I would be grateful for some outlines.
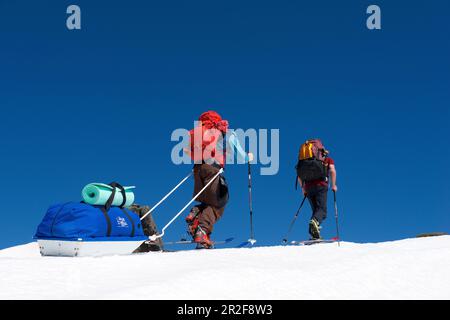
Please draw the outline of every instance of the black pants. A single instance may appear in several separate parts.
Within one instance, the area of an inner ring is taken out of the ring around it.
[[[328,186],[317,185],[309,187],[306,191],[308,199],[310,203],[312,210],[312,217],[310,218],[314,218],[321,224],[326,219],[327,215],[327,200]]]

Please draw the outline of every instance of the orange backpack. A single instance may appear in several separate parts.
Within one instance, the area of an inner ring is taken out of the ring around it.
[[[300,148],[296,169],[297,173],[297,177],[301,179],[303,183],[318,180],[322,180],[326,181],[328,178],[328,169],[324,162],[328,152],[324,147],[322,143],[319,139],[312,139],[306,141]],[[298,179],[295,180],[298,182]]]
[[[301,160],[312,159],[314,158],[319,160],[324,161],[327,153],[328,153],[325,149],[320,139],[313,139],[312,140],[308,140],[303,144],[301,146],[298,159]]]

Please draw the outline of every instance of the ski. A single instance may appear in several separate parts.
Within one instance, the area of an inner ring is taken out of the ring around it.
[[[178,245],[193,244],[197,244],[192,240],[182,239],[178,241],[166,242],[164,242],[164,245]],[[224,240],[218,241],[213,241],[214,243],[214,245],[222,245],[227,244],[233,241],[235,239],[233,238],[229,238]]]
[[[256,242],[258,242],[254,239],[250,239],[248,240],[243,242],[236,247],[236,248],[253,247]]]
[[[339,240],[337,237],[336,238],[326,239],[309,240],[303,241],[291,241],[290,244],[293,245],[301,245],[306,246],[318,244],[331,243],[338,242]]]

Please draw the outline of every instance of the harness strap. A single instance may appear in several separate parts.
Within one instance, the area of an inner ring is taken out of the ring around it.
[[[132,229],[130,237],[134,237],[135,233],[135,225],[134,221],[130,215],[125,208],[121,208],[122,212],[126,215],[128,219],[131,223],[132,225]]]
[[[106,220],[107,224],[107,236],[108,238],[111,234],[112,227],[111,220],[108,214],[108,209],[107,211],[105,207],[101,207],[98,209],[100,209],[104,216]]]

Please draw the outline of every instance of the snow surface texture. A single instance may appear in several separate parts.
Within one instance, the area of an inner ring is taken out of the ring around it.
[[[90,258],[40,257],[37,242],[0,251],[0,299],[240,299],[261,299],[265,300],[288,299],[450,299],[450,236],[434,237],[370,244],[341,243],[341,248],[336,244],[323,244],[306,247],[293,246],[259,247],[248,249],[224,249],[143,254],[139,255]]]

